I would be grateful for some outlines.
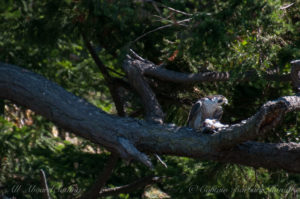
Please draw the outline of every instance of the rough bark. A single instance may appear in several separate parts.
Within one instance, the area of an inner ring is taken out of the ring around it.
[[[300,60],[296,60],[291,62],[292,66],[291,73],[291,78],[293,83],[294,89],[297,93],[300,93]]]
[[[139,67],[145,76],[153,77],[161,80],[166,81],[183,84],[193,84],[201,82],[212,82],[227,81],[232,79],[234,75],[229,72],[217,72],[213,71],[197,73],[186,73],[178,72],[166,69],[164,67],[158,66],[148,60],[142,58],[132,51],[131,52],[135,54],[135,58],[139,61]],[[256,79],[263,78],[269,81],[279,81],[288,82],[292,80],[290,74],[283,74],[283,75],[272,72],[268,72],[262,73],[260,77],[256,72],[250,71],[246,71],[248,72],[238,74],[237,77],[239,77],[239,81],[252,81]]]
[[[113,124],[120,118],[112,115],[109,115],[82,99],[66,91],[53,82],[47,80],[41,76],[30,72],[30,71],[6,64],[0,64],[0,98],[7,99],[24,106],[44,116],[55,123],[59,126],[93,142],[105,146],[110,150],[119,153],[124,159],[138,159],[150,168],[152,165],[147,156],[136,149],[132,143],[122,135],[122,129],[118,129],[118,126]]]
[[[270,169],[276,169],[280,168],[288,171],[295,172],[299,173],[300,161],[300,143],[260,143],[249,141],[238,145],[230,150],[216,153],[209,158],[209,160],[215,160],[228,163],[236,163],[251,166],[256,168],[260,167],[264,167]]]
[[[152,121],[158,123],[163,123],[163,116],[164,116],[163,112],[154,92],[152,90],[148,83],[143,76],[143,67],[140,65],[144,63],[140,60],[135,60],[129,56],[128,56],[126,60],[124,62],[123,67],[127,74],[130,84],[139,94],[142,99],[143,105],[145,109],[146,120],[148,121]]]
[[[84,138],[88,139],[113,151],[117,152],[125,159],[136,159],[151,167],[151,163],[146,155],[141,152],[150,153],[163,154],[192,157],[201,159],[235,163],[252,166],[262,166],[266,168],[271,168],[284,169],[291,172],[300,172],[300,144],[295,143],[277,144],[270,144],[249,142],[245,144],[244,142],[264,135],[278,124],[286,113],[300,110],[300,96],[291,96],[283,97],[273,101],[268,102],[261,107],[255,115],[244,121],[238,124],[232,125],[228,128],[218,133],[210,135],[201,134],[191,129],[184,127],[180,127],[169,124],[165,124],[161,125],[131,118],[123,118],[107,114],[101,110],[82,99],[73,95],[54,83],[41,76],[24,69],[14,66],[6,64],[0,64],[0,98],[7,99],[29,108],[38,113],[44,116],[58,125]],[[259,152],[260,158],[256,157]]]
[[[210,82],[227,81],[231,79],[233,75],[229,72],[205,72],[193,74],[189,73],[183,73],[169,70],[159,66],[153,65],[148,65],[144,70],[144,74],[164,81],[168,81],[176,83],[187,84],[192,84],[200,82]],[[269,81],[282,81],[286,82],[290,81],[290,75],[282,75],[271,73],[264,73],[263,72],[262,77]],[[252,81],[256,79],[261,78],[257,73],[253,73],[249,71],[250,72],[243,73],[236,76],[241,77],[238,81]]]

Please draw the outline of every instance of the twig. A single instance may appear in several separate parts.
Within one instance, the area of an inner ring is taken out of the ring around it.
[[[131,49],[129,50],[135,58],[140,60],[141,61],[145,62],[149,62],[149,61],[145,59],[140,56],[134,51]]]
[[[138,37],[133,41],[133,43],[137,42],[137,41],[151,33],[155,32],[162,29],[169,27],[170,27],[174,24],[166,24],[168,25],[161,26],[153,30],[149,31]]]
[[[171,7],[169,7],[161,3],[157,2],[153,0],[154,1],[149,1],[147,2],[152,2],[152,5],[154,3],[159,5],[165,8],[166,8],[171,11],[176,13],[188,16],[193,16],[193,14],[191,14],[178,10]]]
[[[161,179],[161,177],[151,177],[153,176],[149,177],[143,178],[127,185],[111,188],[101,190],[101,191],[99,195],[100,196],[104,197],[102,196],[116,195],[122,193],[129,193],[136,190],[140,188],[142,188],[146,186],[160,181]]]
[[[158,22],[165,21],[172,23],[174,21],[167,19],[169,18],[165,18],[158,15],[153,15],[151,16],[155,17],[159,19],[155,20],[155,22],[158,21]]]
[[[108,82],[110,83],[111,79],[109,74],[107,70],[106,71],[106,67],[102,62],[95,51],[91,44],[87,38],[85,34],[85,32],[84,34],[82,30],[82,37],[84,41],[84,43],[93,59],[96,64],[103,75],[104,79]]]
[[[99,195],[99,194],[103,186],[104,186],[111,175],[114,169],[119,158],[118,154],[112,153],[105,168],[104,169],[99,175],[91,188],[78,199],[95,199],[100,196]]]
[[[153,1],[152,0],[152,5],[156,11],[157,11],[160,16],[162,15],[162,14],[157,5],[156,6],[157,2]]]
[[[286,5],[280,7],[280,10],[283,10],[288,8],[292,6],[293,5],[295,4],[293,3]]]
[[[43,198],[46,199],[51,199],[48,186],[46,177],[45,173],[41,168],[40,170],[40,174],[41,184],[43,188]]]
[[[255,181],[252,187],[255,188],[256,187],[257,179],[257,170],[258,169],[254,168],[255,174]]]
[[[134,43],[141,39],[142,38],[148,35],[149,34],[150,34],[159,30],[167,28],[173,26],[175,24],[182,25],[182,23],[190,21],[192,18],[187,18],[189,19],[183,19],[185,20],[178,21],[175,23],[173,23],[162,26],[159,27],[147,32],[140,36],[136,38],[133,42]]]
[[[171,7],[166,6],[160,3],[158,4],[160,5],[165,8],[166,8],[171,11],[176,13],[188,16],[193,16],[193,14],[191,14],[178,10],[175,9]]]
[[[125,75],[115,70],[108,67],[106,67],[106,69],[122,77],[127,77]]]
[[[159,155],[155,154],[155,156],[159,161],[165,168],[168,168],[167,164],[161,159]]]

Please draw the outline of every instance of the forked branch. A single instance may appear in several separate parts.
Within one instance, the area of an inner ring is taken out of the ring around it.
[[[142,67],[141,64],[145,63],[140,60],[136,59],[134,59],[128,55],[126,60],[124,61],[123,66],[124,69],[127,74],[129,81],[131,85],[139,94],[142,99],[143,104],[145,109],[146,119],[148,121],[153,121],[157,123],[163,123],[163,112],[154,92],[153,92],[151,88],[146,80],[143,75],[144,72]]]

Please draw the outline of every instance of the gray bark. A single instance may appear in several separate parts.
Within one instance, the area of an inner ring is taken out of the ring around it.
[[[164,68],[153,64],[151,65],[148,64],[147,67],[145,64],[144,74],[147,76],[154,77],[161,80],[166,81],[174,82],[175,83],[190,84],[194,84],[200,82],[212,82],[227,81],[233,78],[232,76],[234,76],[229,72],[219,72],[211,71],[198,73],[194,74],[188,73],[183,73],[170,70]],[[284,75],[280,75],[275,73],[264,73],[263,72],[262,77],[269,81],[281,81],[286,82],[291,81],[290,76],[289,74]],[[241,77],[238,81],[253,81],[253,80],[261,78],[257,73],[250,71],[236,76]]]
[[[297,93],[300,93],[300,60],[295,60],[291,62],[292,66],[291,73],[291,78],[293,83],[294,89]]]
[[[164,67],[156,65],[150,61],[142,58],[133,51],[131,49],[131,52],[134,56],[139,62],[139,67],[143,74],[143,75],[153,77],[160,80],[165,81],[184,84],[193,84],[201,82],[211,82],[228,81],[233,78],[233,74],[229,72],[218,72],[212,71],[197,73],[186,73],[178,72],[166,69]],[[284,74],[282,75],[275,72],[265,72],[259,75],[254,71],[246,71],[248,72],[238,74],[239,80],[237,81],[251,81],[262,78],[266,79],[268,81],[278,81],[287,82],[292,81],[291,74]]]
[[[218,133],[210,135],[201,134],[189,128],[176,126],[169,124],[157,124],[131,118],[124,118],[110,115],[84,100],[68,92],[55,83],[48,80],[41,76],[16,66],[0,63],[0,98],[7,99],[31,109],[52,121],[56,124],[76,134],[93,142],[106,147],[111,151],[119,153],[122,158],[127,159],[135,159],[150,167],[153,166],[145,153],[152,153],[192,157],[204,160],[212,160],[224,162],[229,162],[257,167],[261,166],[265,168],[278,169],[284,169],[291,172],[300,172],[300,144],[296,143],[284,143],[272,144],[249,142],[245,142],[260,136],[264,136],[279,123],[287,112],[300,110],[300,96],[286,96],[273,101],[268,102],[261,107],[256,114],[243,122],[233,125]]]
[[[144,71],[142,66],[144,62],[140,60],[135,60],[128,56],[126,60],[124,62],[123,67],[125,71],[126,72],[131,86],[138,92],[142,99],[143,104],[145,111],[146,119],[147,121],[151,121],[157,123],[163,123],[163,116],[164,116],[163,112],[154,92],[152,90],[143,75]]]

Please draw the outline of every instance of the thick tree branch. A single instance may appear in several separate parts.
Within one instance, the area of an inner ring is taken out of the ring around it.
[[[253,139],[257,137],[262,136],[269,131],[277,126],[282,120],[285,114],[291,111],[300,111],[300,97],[292,96],[285,96],[287,97],[282,97],[276,100],[265,103],[256,114],[248,119],[243,121],[240,123],[231,126],[216,134],[214,139],[213,137],[213,146],[217,146],[216,150],[221,150],[225,148],[230,148],[240,143]]]
[[[265,135],[272,128],[276,127],[286,113],[300,110],[300,96],[287,96],[265,103],[256,114],[248,119],[238,124],[233,125],[217,133],[210,135],[202,134],[188,128],[166,124],[162,125],[129,118],[118,117],[107,114],[96,107],[66,91],[56,84],[47,80],[39,75],[32,73],[27,70],[14,66],[6,64],[0,64],[0,98],[7,99],[29,108],[38,113],[44,116],[58,125],[82,137],[90,140],[120,154],[122,158],[129,159],[133,158],[142,162],[146,165],[151,166],[151,163],[146,155],[141,152],[193,157],[206,160],[210,159],[219,161],[223,161],[224,156],[218,156],[218,154],[228,154],[226,161],[251,166],[262,166],[266,168],[282,168],[292,172],[300,172],[300,167],[293,167],[300,164],[299,144],[292,143],[288,143],[283,147],[279,147],[275,144],[270,149],[269,144],[263,144],[259,145],[265,153],[260,154],[263,158],[248,158],[257,154],[253,143],[245,145],[243,142]],[[245,156],[241,155],[241,150],[246,152],[250,155]],[[276,153],[276,156],[281,155],[282,159],[268,154]],[[292,165],[289,160],[296,160]],[[291,147],[287,151],[286,147]]]
[[[226,151],[222,151],[214,154],[215,155],[210,156],[209,160],[213,160],[220,161],[226,163],[234,163],[251,166],[256,168],[261,167],[272,169],[276,169],[280,168],[291,172],[295,172],[299,173],[300,163],[300,143],[260,143],[249,141],[238,145],[230,150]]]
[[[103,197],[105,196],[116,195],[122,193],[129,193],[141,188],[145,187],[145,186],[159,182],[162,179],[159,177],[154,177],[150,176],[152,177],[147,177],[136,181],[127,185],[112,188],[104,189],[100,192],[99,196]]]
[[[122,131],[117,124],[113,124],[120,118],[107,114],[100,109],[66,91],[53,82],[47,80],[41,76],[24,69],[10,65],[0,63],[0,98],[7,99],[24,106],[44,116],[55,123],[59,126],[93,142],[107,147],[111,151],[119,153],[122,158],[127,159],[136,159],[142,162],[147,166],[152,167],[152,164],[146,155],[138,151],[134,145],[125,137],[123,135]]]

